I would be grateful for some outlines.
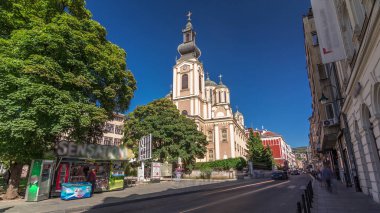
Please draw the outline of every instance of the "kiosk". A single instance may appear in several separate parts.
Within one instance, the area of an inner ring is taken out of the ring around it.
[[[57,151],[58,159],[51,192],[52,196],[60,196],[64,184],[68,183],[75,187],[87,181],[87,177],[90,170],[94,168],[96,171],[96,183],[95,192],[99,192],[106,191],[124,189],[124,176],[125,162],[133,157],[132,151],[123,146],[113,146],[93,144],[79,144],[62,141],[57,145]]]

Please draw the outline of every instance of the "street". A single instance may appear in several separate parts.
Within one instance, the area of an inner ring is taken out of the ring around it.
[[[254,180],[240,184],[226,187],[210,189],[210,190],[175,196],[156,199],[138,202],[129,202],[125,204],[99,208],[94,207],[94,209],[87,211],[92,213],[103,212],[192,212],[263,212],[267,213],[284,212],[296,212],[296,202],[299,201],[305,186],[310,179],[309,175],[300,175],[296,176],[290,176],[290,179],[286,181],[260,180],[260,182]]]

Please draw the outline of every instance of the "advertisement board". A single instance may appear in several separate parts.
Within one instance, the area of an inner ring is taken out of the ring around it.
[[[138,157],[139,161],[143,161],[149,159],[151,159],[152,149],[152,136],[150,133],[149,135],[142,137],[139,142],[139,155]]]
[[[125,177],[124,171],[125,167],[123,162],[119,161],[116,161],[111,163],[110,175],[109,180],[109,190],[116,190],[123,189],[124,187],[124,175]]]
[[[161,177],[161,163],[156,162],[152,162],[151,169],[151,178],[154,179],[160,179]]]
[[[62,184],[61,199],[64,200],[71,200],[78,199],[87,198],[91,197],[91,184],[87,182],[79,182],[77,183],[64,183]]]
[[[54,161],[52,160],[33,160],[31,165],[31,169],[27,184],[26,195],[26,201],[37,201],[44,200],[49,198],[49,194],[51,182],[51,178],[53,169]]]

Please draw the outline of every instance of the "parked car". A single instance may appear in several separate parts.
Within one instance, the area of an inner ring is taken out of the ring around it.
[[[293,170],[292,172],[291,170],[291,175],[300,175],[299,171],[297,170]]]
[[[288,178],[287,172],[283,171],[277,171],[273,172],[271,176],[273,180],[287,180]]]

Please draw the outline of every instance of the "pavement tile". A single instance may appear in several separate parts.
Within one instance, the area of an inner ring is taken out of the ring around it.
[[[328,192],[326,188],[322,187],[317,181],[313,181],[313,186],[314,194],[313,207],[311,210],[312,213],[357,213],[361,212],[366,213],[380,213],[380,205],[374,202],[371,197],[367,196],[362,193],[354,191],[354,188],[347,188],[341,183],[337,181],[333,181],[333,193]]]

